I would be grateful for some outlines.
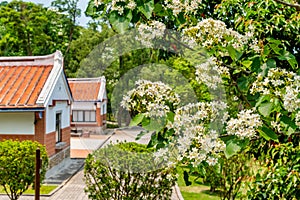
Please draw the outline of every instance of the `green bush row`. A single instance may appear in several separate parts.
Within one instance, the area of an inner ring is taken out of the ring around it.
[[[110,200],[114,199],[123,200],[158,199],[161,200],[166,199],[166,200],[171,198],[172,188],[175,184],[176,180],[176,174],[175,169],[166,167],[161,163],[156,162],[151,149],[147,149],[145,145],[133,143],[121,143],[114,145],[109,145],[105,148],[102,148],[94,152],[87,157],[84,171],[86,183],[86,191],[90,199],[97,200]]]

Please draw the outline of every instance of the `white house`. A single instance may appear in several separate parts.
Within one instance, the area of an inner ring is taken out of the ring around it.
[[[71,133],[70,123],[72,95],[65,75],[63,69],[63,58],[60,51],[56,51],[54,54],[43,56],[13,57],[0,57],[0,140],[10,139],[27,140],[32,140],[37,141],[46,146],[47,152],[50,159],[50,167],[55,165],[70,155],[70,131]]]
[[[98,78],[76,78],[68,79],[69,84],[73,95],[74,101],[71,107],[72,113],[72,120],[71,124],[72,128],[78,129],[85,130],[96,133],[101,133],[106,126],[107,103],[106,82],[105,77],[100,77]]]

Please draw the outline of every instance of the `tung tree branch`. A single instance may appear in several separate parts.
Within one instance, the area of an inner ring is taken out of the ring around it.
[[[279,3],[287,6],[296,8],[297,11],[300,11],[300,5],[298,4],[293,4],[286,2],[282,0],[273,0]]]

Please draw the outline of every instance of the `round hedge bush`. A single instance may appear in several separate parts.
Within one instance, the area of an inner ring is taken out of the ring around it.
[[[85,190],[90,199],[97,200],[130,200],[153,199],[166,200],[171,198],[172,188],[175,184],[176,178],[176,174],[175,169],[166,167],[161,163],[156,163],[153,153],[153,149],[149,149],[144,145],[132,142],[128,143],[121,143],[113,145],[111,144],[104,148],[99,149],[88,155],[85,165],[84,173],[86,185],[86,189]]]

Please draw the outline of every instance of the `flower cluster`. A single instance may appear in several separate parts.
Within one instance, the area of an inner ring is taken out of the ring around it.
[[[202,162],[206,160],[210,165],[214,164],[217,160],[217,154],[225,149],[225,145],[223,141],[219,138],[219,135],[217,131],[210,128],[210,124],[215,123],[218,121],[221,122],[217,125],[220,127],[222,126],[224,111],[228,106],[223,102],[218,101],[214,101],[209,103],[200,102],[196,104],[189,104],[176,110],[175,115],[174,122],[168,126],[169,128],[173,128],[175,132],[176,138],[174,143],[177,147],[178,153],[177,159],[180,160],[187,159],[192,165],[196,166]]]
[[[288,86],[287,85],[285,94],[283,96],[283,102],[284,108],[290,112],[293,112],[299,109],[300,107],[300,97],[299,99],[300,90],[299,86],[300,86],[299,82],[295,83],[295,82],[290,86]]]
[[[153,82],[145,80],[140,80],[136,82],[137,87],[134,89],[129,91],[123,98],[121,105],[123,107],[129,111],[137,113],[144,113],[148,117],[161,117],[165,116],[168,112],[176,109],[180,102],[179,96],[173,91],[171,87],[168,86],[161,82]]]
[[[176,16],[180,13],[182,13],[182,12],[187,14],[195,14],[199,8],[202,2],[201,0],[183,0],[185,1],[177,0],[165,0],[164,2],[166,10],[167,9],[169,9],[173,11],[173,15]]]
[[[196,39],[197,43],[209,49],[216,45],[220,45],[226,47],[231,44],[234,48],[239,49],[243,48],[246,45],[250,46],[250,48],[257,52],[260,51],[260,47],[258,45],[258,41],[255,39],[251,40],[253,37],[253,33],[249,32],[244,35],[240,34],[232,29],[227,28],[225,23],[221,21],[210,18],[209,19],[205,19],[200,22],[195,26],[185,29],[184,32],[187,35]]]
[[[256,129],[262,125],[262,122],[259,115],[254,113],[253,114],[253,110],[243,110],[238,113],[237,118],[231,118],[227,123],[226,130],[229,135],[235,135],[243,139],[246,138],[251,138],[255,136],[256,134]]]
[[[295,111],[300,108],[300,100],[299,95],[300,89],[300,76],[299,76],[293,72],[290,72],[284,69],[276,68],[270,68],[266,76],[259,74],[256,80],[253,84],[250,90],[252,94],[259,93],[265,95],[269,95],[283,100],[283,105],[286,110],[290,112]]]
[[[166,27],[164,23],[157,21],[152,21],[149,25],[145,24],[140,24],[138,27],[138,35],[134,38],[137,40],[141,42],[143,46],[149,47],[147,48],[153,47],[153,41],[156,39],[161,39],[165,33]]]
[[[196,80],[207,85],[209,87],[207,88],[217,89],[218,85],[221,84],[222,84],[222,79],[221,75],[227,75],[230,73],[229,72],[228,68],[221,66],[220,67],[217,63],[217,59],[214,57],[210,57],[212,58],[209,58],[204,62],[200,64],[195,66],[196,70],[195,75],[196,73]]]
[[[136,7],[137,6],[134,0],[112,0],[111,5],[111,10],[113,11],[117,11],[119,15],[122,15],[124,12],[124,8],[126,8],[130,10],[134,10]],[[94,0],[94,3],[96,7],[105,3],[103,0]]]

